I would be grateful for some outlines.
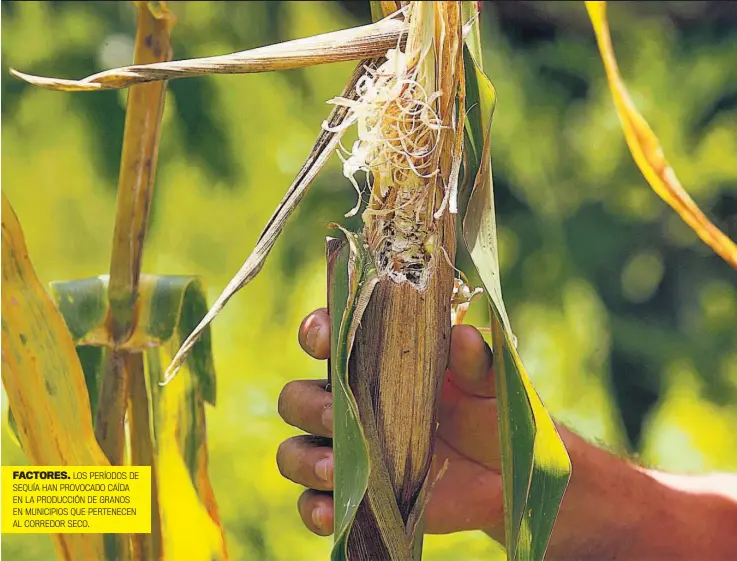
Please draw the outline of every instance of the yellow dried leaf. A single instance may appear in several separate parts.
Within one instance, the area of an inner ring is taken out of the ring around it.
[[[621,78],[613,50],[606,14],[606,1],[587,1],[585,4],[592,23],[614,101],[627,143],[634,159],[645,178],[656,193],[677,212],[686,223],[698,234],[700,238],[733,267],[737,268],[737,247],[734,242],[715,226],[698,207],[682,186],[675,173],[667,161],[657,138],[643,117],[636,108]]]
[[[29,461],[34,465],[107,466],[108,462],[95,440],[88,395],[83,372],[70,334],[61,315],[37,278],[30,261],[19,222],[7,198],[2,193],[2,378],[18,429],[18,435]],[[60,560],[105,559],[102,534],[54,534],[54,541]]]
[[[228,555],[224,532],[220,522],[217,506],[207,472],[205,413],[200,383],[185,361],[181,373],[164,388],[155,383],[161,378],[161,365],[169,363],[179,344],[174,340],[148,355],[148,389],[152,404],[154,469],[157,483],[163,559],[175,561],[181,559],[196,561],[227,561]]]

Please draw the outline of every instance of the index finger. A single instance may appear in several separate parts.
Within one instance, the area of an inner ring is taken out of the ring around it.
[[[298,339],[301,347],[312,357],[321,360],[329,358],[330,352],[330,319],[325,308],[320,308],[305,317],[300,326],[298,335]]]

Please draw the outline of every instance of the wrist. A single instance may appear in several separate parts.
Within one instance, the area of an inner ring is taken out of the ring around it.
[[[572,467],[571,478],[562,502],[545,557],[546,561],[583,561],[615,558],[606,556],[616,545],[620,535],[624,537],[636,522],[641,501],[637,497],[637,487],[646,486],[647,475],[607,452],[589,443],[563,427],[557,426],[571,459]],[[494,526],[485,528],[485,533],[504,545],[504,520],[500,519]]]
[[[546,560],[584,561],[607,558],[616,559],[623,540],[630,536],[647,509],[642,503],[646,500],[642,492],[649,488],[650,478],[634,466],[591,444],[563,427],[558,427],[571,459],[572,467],[571,478],[557,517],[546,556]]]

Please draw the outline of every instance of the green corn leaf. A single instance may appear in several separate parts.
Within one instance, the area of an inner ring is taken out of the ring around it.
[[[491,171],[489,135],[491,120],[496,104],[496,91],[473,57],[467,47],[464,47],[464,61],[466,84],[466,104],[467,108],[466,129],[468,151],[465,181],[468,187],[474,180],[471,192],[464,190],[468,200],[459,205],[465,212],[462,218],[465,240],[472,259],[487,292],[499,311],[505,327],[511,335],[511,325],[502,299],[496,239],[495,212]]]
[[[331,283],[329,289],[329,304],[332,324],[331,337],[331,381],[333,389],[334,428],[333,443],[335,458],[335,539],[331,559],[335,561],[347,560],[346,548],[351,527],[359,506],[367,490],[370,470],[369,449],[359,417],[357,403],[349,386],[348,369],[350,355],[358,325],[378,279],[375,267],[361,234],[354,234],[341,228],[348,241],[338,252],[331,264]]]
[[[538,561],[543,559],[561,501],[570,477],[571,467],[567,453],[553,422],[532,385],[516,350],[516,343],[502,298],[498,260],[490,149],[490,125],[496,101],[495,90],[467,46],[464,51],[467,104],[466,135],[467,156],[465,177],[466,189],[461,191],[460,209],[463,222],[463,237],[488,296],[491,322],[492,346],[495,352],[494,364],[498,404],[505,514],[505,531],[508,560]]]
[[[129,339],[118,348],[126,350],[142,350],[163,345],[173,340],[182,342],[207,311],[205,293],[200,281],[193,277],[183,276],[160,276],[142,275],[140,281],[140,294],[136,304],[136,324]],[[51,283],[50,291],[78,347],[112,347],[113,341],[106,324],[109,306],[107,295],[108,275],[93,278]],[[204,400],[214,405],[216,398],[216,383],[211,348],[210,332],[208,327],[194,348],[188,360],[201,385]],[[88,357],[82,364],[90,363],[95,357]]]
[[[183,276],[160,276],[142,275],[134,314],[135,328],[122,348],[145,352],[146,397],[149,405],[149,423],[143,423],[150,434],[132,434],[130,439],[147,443],[150,448],[160,525],[157,539],[165,560],[187,559],[209,561],[227,559],[224,536],[213,491],[207,473],[205,402],[216,403],[216,385],[209,330],[205,330],[187,358],[177,379],[163,388],[158,383],[163,377],[163,366],[168,365],[183,341],[206,313],[208,308],[203,287],[196,278]],[[51,283],[51,295],[70,332],[83,368],[90,401],[95,405],[106,353],[112,352],[113,338],[107,326],[108,308],[108,276],[101,276],[82,280]]]
[[[478,10],[479,1],[475,0],[462,0],[461,13],[464,26],[469,25],[471,26],[465,41],[468,48],[472,56],[480,63],[482,57],[481,52],[481,48],[480,27],[477,23],[477,19],[479,15]]]

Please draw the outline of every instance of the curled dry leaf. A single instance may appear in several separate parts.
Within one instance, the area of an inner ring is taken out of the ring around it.
[[[401,19],[391,17],[372,24],[285,42],[220,56],[147,64],[139,64],[110,70],[95,74],[80,80],[72,80],[34,76],[11,69],[13,75],[36,86],[58,91],[95,91],[126,88],[136,84],[212,74],[235,74],[263,72],[299,68],[328,63],[355,60],[362,60],[383,56],[388,50],[402,44],[405,29]]]
[[[334,129],[343,122],[348,112],[347,107],[335,106],[327,121],[329,130],[322,130],[308,158],[261,234],[254,250],[199,324],[184,342],[166,372],[162,385],[168,383],[173,377],[205,329],[220,312],[232,296],[252,280],[260,271],[268,255],[284,227],[289,217],[299,204],[311,183],[330,157],[343,134],[343,130]],[[364,76],[368,69],[376,68],[376,61],[372,60],[358,65],[342,94],[346,98],[354,98],[357,81]]]
[[[646,121],[636,108],[621,78],[614,53],[606,15],[606,3],[602,1],[586,1],[586,7],[593,26],[612,95],[628,146],[636,163],[653,190],[678,213],[681,218],[697,233],[700,238],[733,267],[737,269],[737,245],[711,222],[698,207],[682,186],[674,171],[666,159],[659,141]]]

